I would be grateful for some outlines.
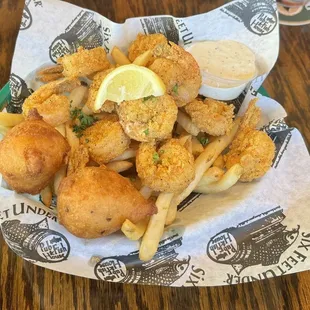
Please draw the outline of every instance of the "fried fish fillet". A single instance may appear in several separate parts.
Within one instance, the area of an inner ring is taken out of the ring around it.
[[[156,207],[154,203],[145,199],[134,187],[129,181],[115,172],[107,169],[104,165],[99,167],[86,167],[72,174],[63,180],[59,188],[59,193],[57,202],[59,221],[69,232],[78,237],[83,238],[96,238],[108,235],[120,229],[123,222],[127,219],[135,223],[157,212]]]
[[[0,143],[0,172],[5,180],[16,192],[33,194],[37,194],[50,183],[54,175],[61,167],[70,148],[70,146],[62,135],[50,125],[43,121],[38,114],[33,115],[30,111],[30,117],[23,122],[11,129],[5,137]]]

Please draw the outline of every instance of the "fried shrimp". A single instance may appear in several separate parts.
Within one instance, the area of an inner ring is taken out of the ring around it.
[[[234,105],[229,105],[224,102],[215,100],[207,97],[204,101],[198,100],[196,99],[189,103],[185,106],[185,110],[191,118],[193,123],[202,131],[213,136],[220,136],[225,134],[231,130],[233,122],[234,112]]]
[[[86,104],[92,111],[95,104],[96,97],[100,87],[104,79],[109,73],[113,71],[113,69],[110,69],[97,73],[94,77],[89,89],[88,98]],[[101,110],[100,111],[109,113],[113,112],[115,105],[115,103],[111,101],[107,100],[102,106]]]
[[[194,158],[180,142],[176,139],[171,139],[160,146],[157,151],[155,143],[141,143],[136,158],[136,166],[138,175],[141,179],[143,184],[149,187],[155,191],[170,192],[176,192],[181,191],[188,186],[188,185],[194,178]]]
[[[234,165],[240,163],[243,169],[243,173],[240,178],[240,181],[249,182],[254,179],[262,177],[270,168],[275,154],[275,146],[271,138],[264,132],[255,129],[256,126],[260,118],[260,109],[254,105],[257,100],[252,100],[244,116],[238,132],[230,147],[230,151],[225,156],[226,167],[229,169]]]
[[[197,97],[199,89],[201,85],[201,76],[199,67],[196,61],[191,54],[187,52],[181,47],[171,42],[162,44],[158,44],[153,51],[153,54],[156,58],[149,68],[161,77],[166,86],[168,94],[172,95],[175,99],[178,106],[181,107],[188,103]]]
[[[128,50],[128,56],[129,60],[133,62],[138,56],[149,50],[153,50],[158,44],[167,42],[167,38],[162,34],[154,34],[148,35],[138,34],[136,39],[133,41]],[[154,58],[155,57],[152,57],[149,62],[153,62]]]
[[[128,136],[133,139],[138,141],[145,142],[156,140],[161,140],[171,138],[171,134],[177,115],[178,110],[174,100],[170,95],[165,95],[158,97],[152,96],[130,101],[125,101],[116,108],[120,119],[120,123]]]
[[[67,92],[69,92],[75,88],[80,85],[80,81],[76,78],[63,78],[63,79],[54,81],[49,83],[42,86],[38,89],[26,99],[23,105],[23,112],[26,117],[32,109],[36,108],[39,114],[42,116],[44,121],[55,127],[70,120],[70,103],[69,99],[65,96],[60,94]]]
[[[109,68],[110,64],[107,58],[106,53],[103,47],[98,47],[89,50],[82,47],[79,47],[76,53],[72,54],[66,55],[57,59],[58,64],[62,65],[63,69],[62,74],[66,77],[79,77],[88,76],[92,74]]]
[[[130,143],[130,139],[124,132],[119,122],[115,119],[110,118],[106,118],[97,122],[93,125],[85,130],[80,140],[82,144],[86,146],[89,152],[90,158],[99,164],[107,163],[111,160],[120,155],[128,148]]]

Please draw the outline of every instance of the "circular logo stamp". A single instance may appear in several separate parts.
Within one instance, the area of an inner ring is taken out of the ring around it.
[[[117,259],[113,258],[103,258],[95,267],[95,274],[97,278],[102,280],[116,282],[123,282],[126,277],[127,273],[127,269],[125,264],[121,261]]]
[[[233,235],[228,232],[222,232],[217,235],[213,237],[212,237],[207,246],[207,253],[208,255],[213,261],[218,262],[227,262],[231,260],[236,254],[238,247],[238,245],[236,240]]]

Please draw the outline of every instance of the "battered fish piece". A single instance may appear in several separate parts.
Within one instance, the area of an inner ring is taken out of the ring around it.
[[[86,167],[72,174],[64,179],[59,188],[59,193],[57,201],[58,217],[60,222],[69,232],[78,237],[83,238],[96,238],[108,235],[120,229],[124,221],[128,218],[131,222],[136,223],[157,212],[154,202],[146,200],[134,187],[129,181],[113,171],[107,169],[103,166],[99,167]]]
[[[196,98],[202,81],[199,66],[193,56],[181,47],[171,42],[165,42],[167,43],[157,45],[153,50],[153,54],[156,58],[149,68],[150,69],[160,76],[166,86],[167,93],[173,96],[178,106],[182,107]]]
[[[88,98],[86,103],[87,107],[88,107],[95,112],[100,112],[98,111],[94,111],[95,102],[97,95],[98,92],[102,82],[107,75],[115,69],[109,69],[102,72],[97,73],[94,77],[89,89]],[[102,106],[103,107],[99,111],[111,113],[114,111],[115,103],[111,101],[107,100]]]
[[[90,158],[99,164],[103,164],[107,163],[111,160],[120,155],[128,148],[130,143],[130,139],[124,132],[120,124],[117,120],[117,116],[106,118],[99,121],[84,131],[80,141],[84,146],[88,148]]]
[[[28,193],[33,195],[37,194],[50,183],[53,178],[55,173],[60,169],[70,149],[69,145],[63,136],[55,129],[44,121],[37,113],[31,112],[28,119],[16,126],[12,128],[0,143],[0,155],[2,160],[0,162],[0,172],[3,176],[4,180],[9,184],[12,189],[19,193]]]
[[[255,105],[256,99],[251,101],[241,123],[239,131],[237,134],[230,147],[230,151],[225,155],[225,159],[227,170],[235,164],[240,163],[244,170],[243,174],[241,176],[240,181],[245,182],[249,182],[254,179],[262,177],[270,169],[275,153],[275,145],[271,138],[264,132],[255,129],[260,119],[260,109]]]
[[[170,139],[157,149],[155,143],[141,143],[136,157],[136,166],[138,175],[141,179],[143,184],[149,187],[155,191],[168,192],[179,192],[186,188],[190,182],[194,179],[195,170],[194,169],[194,157],[185,147],[181,145],[178,139]]]
[[[145,52],[149,50],[153,50],[158,44],[162,44],[167,42],[167,38],[162,34],[152,34],[148,35],[138,34],[136,39],[133,41],[128,50],[128,57],[131,62],[132,62],[139,56]],[[150,63],[154,62],[154,57],[152,57],[149,62]]]
[[[156,140],[161,140],[171,138],[173,127],[177,117],[178,109],[173,98],[167,94],[159,97],[151,96],[136,100],[122,102],[117,108],[117,112],[119,116],[121,125],[128,136],[135,140],[145,142]]]
[[[230,131],[232,127],[234,115],[234,105],[229,105],[224,102],[215,100],[207,97],[204,101],[198,100],[196,99],[189,103],[185,106],[185,110],[191,118],[193,123],[202,131],[213,136],[219,136],[224,135]]]
[[[70,104],[69,99],[65,96],[60,94],[67,92],[69,92],[80,85],[80,81],[76,78],[63,78],[63,79],[54,81],[49,83],[42,86],[29,96],[25,101],[22,107],[23,109],[23,114],[27,117],[29,113],[32,109],[36,109],[43,118],[43,120],[54,127],[64,123],[70,120]]]
[[[97,47],[89,50],[82,47],[79,47],[76,53],[72,54],[66,55],[57,59],[58,64],[62,65],[63,69],[62,74],[66,77],[82,77],[88,76],[94,73],[105,70],[109,68],[110,64],[107,58],[106,53],[103,47]]]

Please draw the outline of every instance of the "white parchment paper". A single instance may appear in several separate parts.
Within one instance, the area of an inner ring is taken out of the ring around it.
[[[267,132],[274,141],[277,149],[273,166],[264,178],[250,183],[239,183],[226,192],[210,195],[191,194],[179,207],[177,221],[166,229],[156,256],[149,262],[141,262],[138,258],[138,242],[129,241],[120,232],[94,241],[76,238],[59,225],[53,212],[42,205],[37,197],[17,194],[7,189],[3,180],[0,189],[0,219],[2,234],[12,250],[25,259],[44,267],[62,272],[91,278],[117,282],[174,286],[212,286],[253,281],[310,269],[309,251],[310,241],[309,207],[310,167],[309,155],[301,135],[296,129],[288,127],[282,119],[287,115],[280,104],[261,95],[258,104],[264,113],[259,127]],[[182,18],[167,16],[139,17],[126,20],[124,24],[117,24],[98,14],[64,2],[53,0],[35,1],[27,0],[14,55],[10,81],[12,100],[7,108],[9,112],[20,113],[23,101],[38,86],[33,78],[33,71],[44,64],[53,62],[61,55],[75,52],[80,45],[89,48],[101,45],[109,52],[115,44],[125,50],[138,33],[163,33],[172,41],[186,47],[199,40],[231,39],[244,43],[255,52],[261,68],[260,75],[235,102],[241,113],[245,110],[248,103],[276,61],[279,45],[278,19],[275,2],[271,0],[235,1],[208,13]]]

